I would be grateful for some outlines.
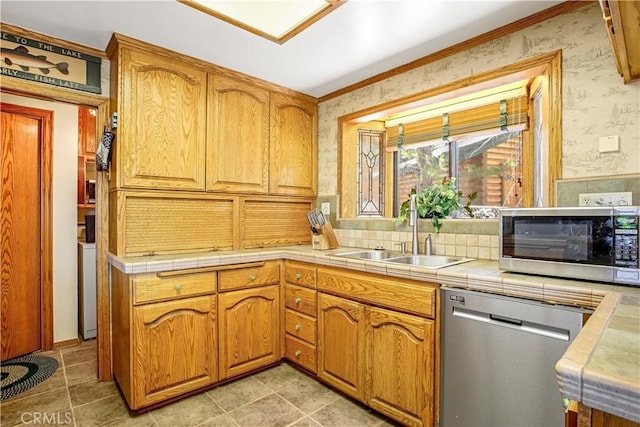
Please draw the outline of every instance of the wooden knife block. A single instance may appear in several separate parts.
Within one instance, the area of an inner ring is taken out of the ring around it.
[[[338,242],[332,227],[330,223],[327,222],[323,227],[318,230],[320,234],[312,236],[312,248],[315,250],[325,250],[334,249],[338,248]]]

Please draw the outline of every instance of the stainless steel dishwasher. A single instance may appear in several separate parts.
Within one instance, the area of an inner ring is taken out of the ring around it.
[[[551,305],[535,301],[442,287],[441,375],[441,404],[439,425],[443,427],[462,426],[499,426],[560,427],[564,425],[564,410],[563,399],[559,391],[554,367],[581,328],[584,310],[572,307]]]

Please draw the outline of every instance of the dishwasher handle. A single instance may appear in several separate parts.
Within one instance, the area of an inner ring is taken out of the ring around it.
[[[518,330],[565,341],[570,341],[570,332],[569,330],[521,320],[499,315],[477,311],[459,307],[453,307],[452,316],[477,321]]]
[[[489,314],[489,318],[494,321],[507,323],[513,325],[520,326],[524,323],[522,322],[524,321],[516,319],[498,315],[493,314]]]

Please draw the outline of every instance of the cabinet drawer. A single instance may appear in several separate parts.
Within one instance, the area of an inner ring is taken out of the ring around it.
[[[318,277],[317,282],[318,290],[365,303],[434,319],[436,311],[436,294],[438,285],[409,279],[398,278],[327,267],[318,268]]]
[[[316,343],[316,319],[289,309],[286,309],[285,318],[285,323],[286,333],[301,339],[309,343],[314,344]]]
[[[316,347],[303,341],[289,335],[285,335],[285,357],[289,360],[301,366],[314,373],[316,373]]]
[[[308,315],[316,318],[316,297],[317,291],[287,283],[285,286],[285,306],[291,309]]]
[[[216,292],[217,272],[198,273],[192,271],[188,273],[182,274],[178,272],[174,272],[169,276],[159,276],[156,274],[137,275],[133,280],[134,292],[134,300],[136,305],[150,302],[181,298],[189,296],[208,294]]]
[[[286,282],[308,287],[316,288],[316,268],[304,263],[287,260],[285,263],[284,278]]]
[[[219,291],[224,291],[262,286],[270,284],[278,284],[280,280],[280,267],[278,261],[267,261],[262,265],[243,268],[241,266],[235,269],[219,271]]]

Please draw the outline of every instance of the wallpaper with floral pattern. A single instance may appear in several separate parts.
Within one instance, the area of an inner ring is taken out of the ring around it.
[[[640,173],[640,80],[625,85],[617,71],[611,45],[606,33],[601,10],[598,3],[594,3],[460,53],[321,103],[319,107],[319,174],[318,185],[319,195],[335,195],[337,191],[337,121],[340,116],[465,78],[545,53],[562,49],[562,81],[563,108],[562,136],[563,140],[562,179]],[[618,134],[620,141],[620,152],[599,153],[598,137]]]

